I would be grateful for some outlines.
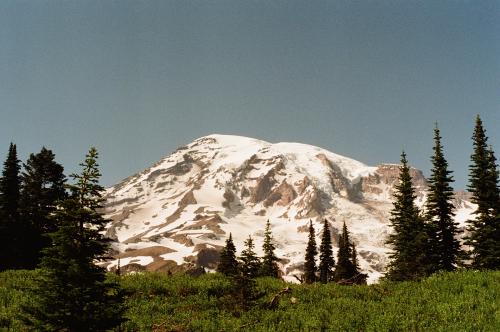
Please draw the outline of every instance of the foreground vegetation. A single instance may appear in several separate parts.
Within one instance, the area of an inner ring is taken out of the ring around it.
[[[384,283],[367,286],[341,286],[333,283],[304,285],[289,284],[274,278],[261,278],[256,280],[253,300],[241,296],[252,287],[241,287],[220,274],[209,274],[195,278],[182,275],[168,276],[164,274],[150,273],[121,276],[119,281],[126,293],[127,310],[125,315],[128,321],[121,326],[121,331],[401,331],[500,331],[500,271],[480,272],[466,271],[434,275],[419,282]],[[20,321],[22,304],[30,301],[29,292],[37,271],[7,271],[0,274],[0,328],[5,331],[20,331],[27,330]],[[290,292],[275,296],[286,287],[290,287]],[[108,277],[118,279],[117,275]]]

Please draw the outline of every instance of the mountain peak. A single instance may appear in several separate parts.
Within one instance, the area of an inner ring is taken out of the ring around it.
[[[259,143],[264,144],[270,144],[270,143],[257,139],[249,137],[239,135],[223,134],[214,133],[209,135],[201,137],[195,140],[195,141],[208,139],[212,139],[216,140],[219,144],[223,145],[228,144],[247,144],[251,142]]]
[[[393,185],[398,181],[399,167],[385,166],[371,167],[357,161],[315,146],[298,143],[272,143],[241,136],[213,134],[199,138],[181,148],[146,170],[130,177],[107,190],[105,212],[110,220],[106,234],[115,240],[116,258],[120,258],[122,266],[132,269],[169,270],[196,265],[215,269],[220,249],[231,232],[235,243],[240,250],[248,234],[255,238],[257,248],[261,247],[265,222],[270,219],[282,270],[286,277],[300,272],[307,236],[306,232],[309,219],[319,228],[325,218],[330,221],[334,246],[343,221],[345,221],[357,246],[363,271],[369,274],[372,282],[384,272],[388,250],[385,244],[389,231],[388,224],[392,202]],[[425,200],[426,181],[416,169],[413,175],[420,204]],[[462,204],[459,216],[467,218],[470,205]],[[116,267],[117,260],[110,262],[109,268]]]

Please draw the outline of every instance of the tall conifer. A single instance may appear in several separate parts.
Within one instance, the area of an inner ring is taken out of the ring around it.
[[[24,166],[24,170],[21,177],[22,190],[21,191],[21,217],[26,226],[25,240],[23,246],[23,268],[31,269],[35,268],[38,263],[42,249],[50,244],[50,239],[47,234],[57,231],[57,226],[54,221],[50,217],[56,209],[59,202],[66,197],[65,184],[66,179],[63,173],[64,168],[55,161],[55,157],[52,151],[43,147],[38,154],[31,154]]]
[[[236,257],[236,249],[232,239],[232,235],[230,232],[228,239],[226,240],[225,247],[221,250],[220,255],[220,262],[217,268],[217,272],[221,273],[228,276],[233,276],[238,274],[238,263]]]
[[[498,269],[500,266],[500,220],[499,216],[500,212],[500,195],[498,173],[495,155],[492,148],[488,148],[486,132],[483,127],[482,121],[478,114],[476,121],[473,136],[473,153],[471,156],[472,163],[469,168],[470,172],[469,179],[469,190],[472,194],[472,202],[476,204],[477,208],[474,213],[476,218],[469,221],[469,234],[466,238],[466,244],[472,246],[471,257],[471,267],[479,269]]]
[[[309,234],[308,241],[306,249],[305,257],[304,274],[304,281],[307,283],[311,283],[315,282],[317,278],[316,276],[317,268],[316,261],[316,257],[318,253],[317,248],[315,236],[315,231],[311,220],[309,226]]]
[[[430,272],[441,270],[450,271],[454,270],[461,256],[460,251],[460,243],[456,237],[458,233],[457,225],[454,221],[454,207],[452,202],[454,195],[453,189],[450,184],[454,181],[451,175],[452,172],[448,170],[448,164],[444,156],[440,133],[436,123],[434,131],[434,153],[431,158],[432,166],[431,175],[429,179],[429,192],[426,204],[426,219],[428,223],[430,257],[429,258]]]
[[[75,182],[70,186],[71,196],[63,201],[53,217],[60,226],[57,231],[51,234],[53,244],[45,249],[41,264],[41,275],[37,282],[37,287],[33,296],[33,305],[26,308],[25,321],[36,330],[65,331],[102,331],[114,328],[123,321],[123,312],[122,297],[118,285],[106,279],[105,269],[94,263],[106,257],[109,241],[102,234],[106,221],[99,212],[102,201],[101,194],[103,189],[98,182],[100,175],[97,162],[98,155],[95,148],[91,148],[82,165],[82,173],[71,175]]]
[[[10,143],[8,155],[4,163],[4,166],[0,180],[0,270],[14,269],[19,267],[19,263],[22,259],[20,252],[24,228],[19,217],[20,178],[19,172],[21,167],[20,162],[17,156],[17,149],[15,144]]]
[[[333,270],[335,263],[333,256],[332,246],[331,241],[331,236],[328,222],[325,218],[321,241],[320,250],[320,264],[319,262],[320,281],[323,283],[327,283],[332,279],[333,275]]]
[[[262,258],[262,262],[260,270],[260,276],[269,276],[277,278],[279,274],[279,269],[277,263],[278,259],[275,253],[275,246],[273,242],[272,234],[270,226],[270,222],[271,221],[267,220],[264,236],[263,249],[264,254]]]
[[[492,269],[500,269],[500,191],[499,172],[496,158],[492,147],[490,145],[488,152],[490,182],[492,186],[491,205],[491,221],[484,231],[487,243],[486,245],[488,253],[488,258],[484,261],[485,268]]]
[[[415,203],[416,196],[415,195],[409,168],[405,153],[403,152],[401,156],[401,161],[402,165],[400,169],[399,182],[395,187],[395,199],[390,221],[394,232],[389,236],[388,243],[392,248],[392,252],[389,257],[391,261],[388,266],[387,276],[393,280],[412,280],[420,278],[424,276],[428,273],[429,254],[428,239],[424,222]]]
[[[360,269],[357,256],[357,250],[355,245],[353,242],[352,247],[352,254],[351,261],[353,265],[355,273],[355,274],[359,274],[360,273]]]
[[[247,278],[253,278],[257,276],[259,272],[260,266],[260,260],[257,256],[254,250],[254,245],[253,240],[250,235],[244,243],[245,249],[241,252],[240,261],[240,270],[242,275]]]
[[[342,233],[339,237],[339,249],[337,255],[337,261],[335,266],[334,281],[347,280],[353,278],[357,273],[354,265],[352,260],[353,256],[352,244],[349,238],[349,233],[346,226],[345,221],[343,225]]]

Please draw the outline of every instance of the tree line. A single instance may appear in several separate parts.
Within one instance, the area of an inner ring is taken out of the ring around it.
[[[91,148],[81,164],[81,173],[71,175],[72,184],[66,184],[67,179],[62,166],[56,162],[53,152],[44,147],[39,153],[30,155],[21,172],[21,163],[17,156],[16,144],[11,143],[0,181],[0,270],[40,268],[31,293],[31,301],[23,306],[23,320],[27,326],[39,331],[104,331],[119,325],[124,319],[123,295],[118,284],[107,279],[105,268],[95,264],[107,258],[109,248],[109,240],[102,235],[107,222],[99,212],[102,202],[103,187],[99,185],[100,172],[97,161],[98,155],[96,148]]]
[[[401,156],[401,167],[398,184],[395,188],[394,205],[390,220],[393,232],[389,237],[388,242],[392,249],[386,277],[393,280],[415,280],[439,271],[452,271],[458,268],[487,269],[500,269],[500,200],[499,173],[493,148],[488,145],[488,138],[479,114],[476,119],[472,137],[473,149],[471,157],[468,190],[471,194],[471,200],[477,207],[473,213],[475,218],[467,222],[468,233],[465,237],[464,244],[468,250],[463,250],[458,237],[460,231],[454,219],[455,214],[453,205],[454,193],[451,185],[453,178],[444,155],[440,132],[437,123],[434,132],[434,153],[431,158],[432,165],[427,200],[422,209],[417,208],[415,192],[412,183],[407,159],[404,150]]]
[[[333,281],[350,284],[361,284],[366,283],[367,275],[360,272],[355,245],[350,239],[347,227],[344,222],[342,233],[339,237],[339,247],[336,264],[333,254],[331,235],[329,223],[325,218],[319,251],[319,265],[315,264],[318,253],[315,235],[315,230],[311,220],[308,228],[309,232],[308,241],[305,253],[304,274],[300,277],[296,276],[299,281],[306,283],[311,283],[319,281],[323,283]],[[254,244],[251,235],[244,243],[244,248],[238,258],[236,254],[236,250],[231,233],[220,253],[220,262],[216,271],[231,277],[239,276],[250,279],[251,278],[268,276],[277,278],[281,276],[278,264],[279,258],[276,256],[269,219],[265,228],[263,247],[263,257],[258,257],[254,250]]]

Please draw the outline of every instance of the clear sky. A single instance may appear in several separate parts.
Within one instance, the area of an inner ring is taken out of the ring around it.
[[[434,121],[440,124],[446,156],[455,175],[457,189],[466,185],[471,146],[470,140],[475,114],[481,114],[494,151],[500,156],[500,1],[412,1],[340,1],[275,1],[269,0],[161,1],[1,0],[0,8],[0,157],[4,160],[10,141],[16,142],[21,159],[47,145],[69,172],[74,171],[91,144],[99,148],[103,184],[110,185],[144,168],[195,138],[213,133],[245,135],[273,142],[292,141],[316,145],[372,165],[384,162],[398,162],[401,149],[405,149],[411,164],[429,173]]]

